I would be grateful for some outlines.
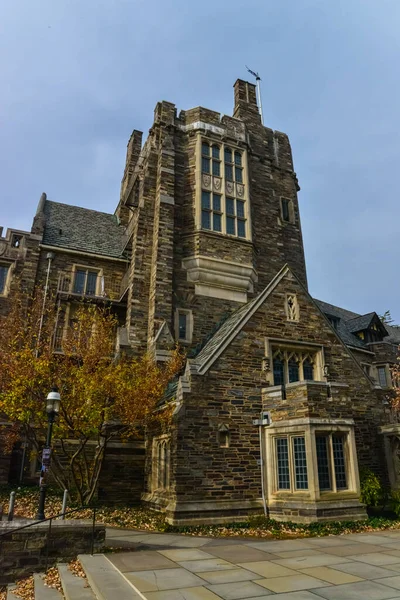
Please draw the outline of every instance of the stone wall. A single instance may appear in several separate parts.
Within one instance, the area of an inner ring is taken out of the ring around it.
[[[169,518],[174,523],[193,522],[197,519],[220,518],[222,513],[232,518],[261,509],[261,479],[258,461],[260,457],[258,430],[253,424],[253,419],[257,419],[262,408],[270,410],[273,420],[295,419],[307,416],[334,419],[354,419],[357,450],[359,464],[371,468],[386,478],[386,471],[382,440],[377,428],[385,419],[382,403],[361,368],[317,309],[311,299],[295,279],[286,276],[205,375],[191,375],[191,392],[183,394],[183,404],[176,416],[175,425],[171,432],[173,453],[172,462],[172,483],[168,497],[163,503]],[[315,344],[323,347],[331,384],[331,394],[327,393],[326,381],[310,386],[299,384],[287,390],[287,399],[277,398],[276,404],[263,405],[261,388],[268,388],[268,375],[262,368],[267,338]],[[286,292],[297,294],[301,318],[296,322],[288,321],[285,312]],[[221,425],[229,427],[230,447],[219,447],[218,432]],[[155,506],[157,493],[148,498]]]
[[[23,523],[16,521],[9,523],[4,521],[0,523],[0,537],[6,532],[9,534],[0,538],[0,586],[15,582],[18,578],[27,576],[34,572],[44,571],[47,566],[51,566],[58,561],[67,561],[71,560],[81,553],[90,553],[92,548],[92,535],[94,542],[94,552],[100,552],[105,543],[105,526],[101,524],[96,524],[93,531],[92,522],[77,520],[70,520],[60,521],[51,522],[51,529],[49,529],[49,522],[40,523],[13,533]]]

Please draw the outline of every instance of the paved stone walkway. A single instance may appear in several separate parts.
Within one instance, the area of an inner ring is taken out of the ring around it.
[[[281,600],[390,600],[400,600],[400,531],[389,531],[318,538],[270,541],[251,539],[194,537],[166,534],[149,533],[109,528],[107,532],[107,545],[136,549],[140,551],[107,554],[108,558],[128,581],[132,583],[146,600],[270,600],[274,597]]]

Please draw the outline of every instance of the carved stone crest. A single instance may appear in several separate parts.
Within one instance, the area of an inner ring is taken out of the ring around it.
[[[221,184],[222,180],[220,178],[216,177],[214,177],[213,180],[213,184],[214,188],[216,191],[220,191],[221,189]]]
[[[234,186],[233,182],[228,182],[230,181],[226,182],[226,192],[229,194],[233,194],[234,190]]]
[[[243,197],[244,195],[244,186],[245,185],[237,183],[237,193],[239,197]]]
[[[207,188],[210,188],[211,186],[211,176],[207,174],[203,174],[202,177],[203,186]]]

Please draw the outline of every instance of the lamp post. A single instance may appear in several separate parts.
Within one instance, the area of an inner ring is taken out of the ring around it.
[[[57,415],[58,415],[60,408],[60,395],[57,387],[53,387],[51,392],[48,395],[46,401],[46,410],[48,421],[48,425],[46,443],[42,453],[42,465],[39,484],[40,488],[39,503],[37,515],[37,520],[44,520],[45,518],[44,510],[46,493],[46,473],[50,465],[51,453],[51,443],[53,424]]]

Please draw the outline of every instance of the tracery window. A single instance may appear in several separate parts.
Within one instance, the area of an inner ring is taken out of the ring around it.
[[[158,439],[153,440],[153,461],[152,465],[153,479],[153,489],[163,490],[168,488],[170,483],[170,439],[163,437]]]
[[[274,385],[282,385],[298,381],[311,380],[315,380],[315,371],[316,355],[308,351],[294,350],[278,348],[273,351],[273,373]]]
[[[202,140],[201,145],[201,214],[200,225],[202,229],[213,231],[241,238],[249,237],[248,222],[247,192],[244,180],[244,152],[222,144],[212,143]],[[222,164],[221,155],[224,159]]]

